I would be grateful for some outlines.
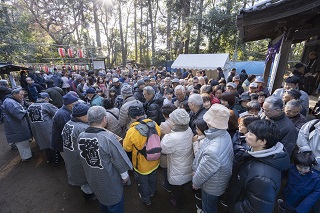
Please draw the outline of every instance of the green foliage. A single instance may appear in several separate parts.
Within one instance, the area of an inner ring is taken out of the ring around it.
[[[181,50],[185,51],[188,44],[188,53],[196,53],[197,46],[198,27],[200,23],[200,40],[199,53],[230,53],[230,59],[236,54],[236,60],[264,60],[267,50],[268,40],[256,41],[243,44],[239,38],[236,24],[236,16],[245,1],[222,0],[219,4],[212,4],[217,1],[203,1],[203,11],[200,11],[200,1],[178,0],[171,0],[170,8],[167,8],[167,0],[152,0],[152,12],[155,29],[155,55],[152,61],[151,56],[151,26],[148,10],[148,1],[129,0],[121,1],[122,11],[122,25],[124,33],[126,50],[126,58],[135,59],[148,67],[153,60],[156,66],[163,64],[166,58],[175,59]],[[52,46],[48,44],[63,45],[83,48],[89,58],[95,57],[99,52],[95,44],[95,25],[93,15],[93,2],[97,3],[98,23],[102,40],[102,53],[111,60],[109,66],[121,64],[122,59],[121,40],[119,30],[119,24],[118,1],[114,0],[107,1],[77,0],[5,0],[11,3],[6,6],[0,5],[0,61],[12,61],[16,63],[48,62],[42,58],[59,58],[56,46]],[[297,44],[292,54],[291,60],[298,59],[302,46]],[[135,36],[137,36],[138,58],[135,58]],[[134,6],[136,6],[136,33],[134,26]],[[166,25],[169,17],[171,21],[169,26]],[[171,13],[170,18],[168,13],[169,9]],[[170,49],[166,49],[169,43]]]

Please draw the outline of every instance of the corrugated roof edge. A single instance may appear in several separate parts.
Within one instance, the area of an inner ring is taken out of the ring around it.
[[[247,8],[243,8],[240,10],[240,14],[249,13],[258,11],[263,10],[270,7],[277,6],[280,4],[283,4],[284,2],[293,1],[293,0],[268,0],[264,1],[252,6],[252,7]]]

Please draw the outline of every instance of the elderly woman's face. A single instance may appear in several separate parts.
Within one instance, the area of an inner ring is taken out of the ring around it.
[[[290,107],[286,106],[285,108],[285,112],[286,116],[290,118],[293,117],[297,116],[300,112],[301,108],[300,110],[300,107]]]

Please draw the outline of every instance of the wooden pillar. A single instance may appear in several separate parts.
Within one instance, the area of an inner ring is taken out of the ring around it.
[[[271,59],[267,61],[264,69],[263,77],[265,84],[266,85],[267,85],[269,76],[270,75],[270,71],[272,63],[272,60]]]
[[[284,41],[281,48],[281,53],[279,62],[275,78],[271,93],[271,95],[274,91],[282,86],[283,78],[287,64],[289,53],[291,49],[292,40],[286,40],[288,41]]]

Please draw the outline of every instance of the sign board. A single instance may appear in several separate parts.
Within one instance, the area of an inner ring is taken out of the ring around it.
[[[95,70],[99,70],[101,67],[104,71],[105,69],[105,61],[103,60],[96,60],[96,59],[92,61],[93,65],[93,69]]]

